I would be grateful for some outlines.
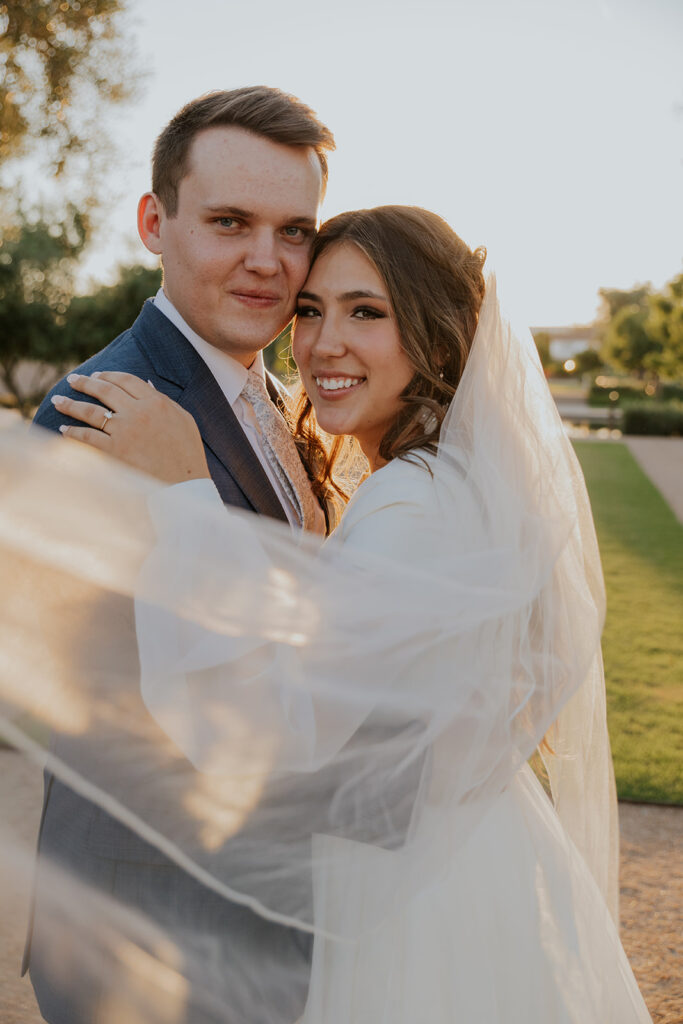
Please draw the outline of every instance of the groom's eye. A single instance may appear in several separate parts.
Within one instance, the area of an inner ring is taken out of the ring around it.
[[[311,231],[296,225],[290,225],[283,228],[283,233],[287,239],[299,242],[299,241],[303,242],[310,237],[312,233]]]
[[[236,226],[238,222],[235,218],[231,217],[220,217],[215,220],[221,227],[230,228]]]

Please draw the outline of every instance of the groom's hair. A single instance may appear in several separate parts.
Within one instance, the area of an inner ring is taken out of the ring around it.
[[[212,92],[190,102],[178,112],[160,134],[156,142],[152,164],[152,190],[160,200],[167,215],[173,217],[177,213],[179,184],[189,171],[189,156],[193,140],[198,133],[208,128],[234,126],[284,145],[311,147],[315,150],[321,167],[324,193],[328,174],[326,152],[335,149],[334,137],[329,129],[319,121],[312,109],[293,96],[274,88],[258,86],[225,91]]]

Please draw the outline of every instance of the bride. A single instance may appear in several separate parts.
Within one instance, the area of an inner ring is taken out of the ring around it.
[[[384,207],[342,214],[323,225],[315,243],[311,271],[297,304],[293,347],[304,390],[291,414],[292,427],[319,497],[338,524],[319,551],[317,541],[224,509],[211,482],[199,433],[187,413],[135,377],[114,372],[75,381],[72,387],[101,404],[63,399],[59,410],[85,423],[65,433],[175,487],[153,487],[141,476],[120,471],[114,487],[99,461],[76,466],[90,546],[89,582],[135,596],[142,697],[164,736],[176,786],[156,784],[156,760],[141,771],[140,723],[136,723],[134,777],[76,753],[66,770],[87,779],[88,792],[203,881],[266,917],[313,933],[313,960],[303,1024],[566,1024],[625,1024],[650,1020],[618,938],[616,802],[605,720],[604,684],[599,649],[603,594],[596,543],[582,476],[550,396],[529,333],[516,334],[500,315],[495,280],[483,278],[484,250],[471,251],[438,216],[416,208]],[[246,954],[238,969],[257,977],[263,965]],[[129,568],[121,567],[133,533],[139,543]],[[144,529],[127,498],[144,498]],[[355,489],[361,451],[369,471]],[[167,809],[183,797],[175,822]],[[225,1021],[241,1020],[232,1003]],[[101,427],[103,404],[114,414]]]

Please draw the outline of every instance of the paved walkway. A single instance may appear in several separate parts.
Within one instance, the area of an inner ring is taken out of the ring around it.
[[[653,482],[670,506],[680,522],[683,523],[683,438],[665,438],[625,436],[624,441],[643,470]]]

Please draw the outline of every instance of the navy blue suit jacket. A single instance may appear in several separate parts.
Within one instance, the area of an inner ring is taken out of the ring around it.
[[[268,988],[268,959],[278,966],[273,976],[287,977],[287,964],[297,965],[291,976],[305,976],[300,967],[310,961],[311,945],[308,935],[264,920],[245,907],[230,904],[195,881],[150,844],[46,772],[34,908],[22,970],[29,969],[42,1014],[50,1024],[92,1024],[102,994],[94,980],[54,975],[54,940],[40,906],[50,880],[41,883],[41,866],[49,861],[63,866],[91,885],[148,914],[160,928],[172,932],[180,917],[183,928],[212,940],[226,966],[239,960],[240,951],[251,947],[263,955],[264,974],[262,987],[249,993],[248,1007],[232,1007],[238,1024],[290,1024],[302,1014],[306,993],[291,986]],[[194,348],[160,310],[148,299],[134,325],[76,370],[85,374],[112,369],[135,374],[178,403],[195,417],[203,440],[211,475],[225,503],[285,521],[285,511],[220,387]],[[54,393],[83,399],[63,379],[52,389],[39,408],[34,423],[51,431],[73,421],[59,413],[49,400]],[[185,1024],[211,1024],[233,1018],[214,1016],[194,1001],[190,993]],[[101,657],[116,669],[125,654],[118,650],[107,651],[105,633]],[[121,674],[135,679],[135,660]],[[172,915],[165,920],[158,915],[161,905]],[[274,382],[268,380],[271,397],[278,398]],[[140,700],[140,714],[146,713]]]

